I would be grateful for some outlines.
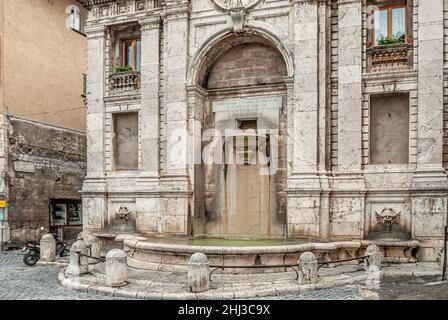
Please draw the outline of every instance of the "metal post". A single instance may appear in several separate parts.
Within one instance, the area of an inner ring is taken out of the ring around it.
[[[443,262],[443,266],[442,281],[445,281],[446,277],[447,265],[447,250],[448,232],[448,226],[445,226],[444,241],[444,249]]]

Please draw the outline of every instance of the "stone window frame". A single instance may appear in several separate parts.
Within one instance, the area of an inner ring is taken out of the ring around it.
[[[417,70],[418,62],[418,1],[414,0],[406,0],[408,7],[408,22],[407,20],[408,31],[412,33],[412,42],[408,43],[412,45],[413,51],[411,56],[413,60],[411,66],[412,66],[411,70]],[[383,3],[387,1],[393,3],[398,1],[390,0],[362,0],[362,29],[363,47],[362,58],[362,73],[367,75],[368,71],[367,60],[368,38],[369,38],[368,34],[369,30],[367,28],[368,15],[367,8],[370,5],[375,4],[375,2],[381,2]],[[336,25],[336,30],[332,30],[332,34],[335,32],[336,36],[335,40],[337,40],[337,34],[338,30]],[[337,5],[335,9],[337,14]]]
[[[377,5],[380,10],[388,10],[388,36],[390,36],[390,30],[392,26],[391,13],[393,9],[398,8],[405,8],[405,44],[412,44],[413,40],[411,34],[413,34],[412,25],[413,20],[412,9],[413,4],[412,1],[404,0],[392,0],[379,2],[370,0],[366,2],[366,6],[373,5]],[[369,43],[369,39],[374,42],[375,36],[375,30],[374,28],[370,30],[367,29],[367,40],[366,44],[368,49],[376,45],[373,43]],[[374,19],[372,21],[374,24]]]
[[[119,39],[120,43],[119,45],[121,54],[119,56],[120,66],[125,67],[128,65],[132,67],[134,72],[141,72],[141,41],[141,37],[133,37],[131,38],[125,38]],[[126,51],[126,47],[130,42],[133,48],[133,65],[127,64],[126,62],[126,58],[127,54]],[[138,63],[138,46],[137,44],[140,40],[140,62]],[[138,64],[139,64],[140,64],[140,69],[137,68]]]
[[[387,91],[376,91],[372,86],[368,92],[364,92],[362,106],[363,110],[362,115],[362,167],[367,170],[371,169],[375,170],[376,168],[396,170],[401,171],[406,168],[410,170],[414,169],[417,163],[418,145],[418,132],[417,119],[418,115],[417,96],[417,89],[403,90],[399,90],[391,92]],[[397,95],[399,94],[408,94],[409,100],[409,124],[408,128],[409,132],[408,151],[408,164],[370,164],[370,116],[371,104],[370,106],[371,96],[378,96]]]
[[[84,32],[84,24],[85,20],[78,6],[72,6],[70,11],[70,15],[69,19],[70,23],[70,29],[74,31],[83,35],[85,35]],[[79,23],[79,26],[77,26],[77,23]]]
[[[104,140],[105,144],[105,170],[110,177],[125,175],[127,176],[137,174],[141,171],[142,165],[142,149],[141,145],[142,127],[142,119],[141,108],[140,104],[130,104],[126,104],[106,105],[105,116],[105,136]],[[115,170],[114,166],[113,137],[113,115],[120,113],[131,113],[133,112],[138,114],[138,168],[130,170]]]
[[[104,75],[104,92],[106,97],[111,96],[110,87],[110,78],[115,72],[116,67],[120,64],[121,40],[127,40],[137,38],[142,39],[142,33],[141,26],[137,20],[131,20],[117,24],[111,24],[105,25],[106,30],[104,54],[104,62],[105,66]],[[143,42],[142,44],[141,55],[143,55]],[[134,94],[140,94],[140,90]],[[132,31],[129,29],[135,29]]]

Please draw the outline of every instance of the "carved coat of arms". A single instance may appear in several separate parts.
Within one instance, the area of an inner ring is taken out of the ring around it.
[[[213,0],[215,4],[221,11],[225,11],[229,13],[232,19],[234,26],[234,33],[238,33],[242,32],[245,21],[246,16],[248,9],[251,9],[263,0]]]

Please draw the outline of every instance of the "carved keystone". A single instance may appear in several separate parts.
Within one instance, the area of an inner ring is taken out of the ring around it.
[[[54,236],[51,234],[46,234],[42,236],[40,243],[40,258],[42,262],[53,262],[55,261],[56,251],[56,242]]]
[[[365,254],[367,257],[367,261],[365,261],[365,265],[364,267],[366,271],[370,270],[373,267],[379,268],[377,270],[381,269],[381,264],[383,256],[378,246],[376,245],[369,245],[366,250]]]
[[[76,277],[88,272],[88,258],[80,254],[88,255],[88,250],[87,246],[83,240],[78,240],[71,246],[70,251],[70,261],[69,265],[65,271],[65,274],[68,276]]]
[[[127,258],[127,254],[123,250],[117,249],[113,249],[107,253],[106,258],[106,285],[110,287],[119,287],[127,284],[128,277]]]
[[[191,292],[197,293],[201,292],[208,291],[210,286],[209,283],[209,276],[210,272],[208,259],[206,255],[201,253],[196,253],[192,255],[188,264],[188,287]]]
[[[316,284],[318,281],[318,263],[315,255],[311,252],[306,252],[301,254],[298,261],[299,281],[299,285],[312,284]]]

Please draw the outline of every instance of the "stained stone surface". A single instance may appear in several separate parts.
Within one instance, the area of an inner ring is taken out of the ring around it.
[[[122,2],[92,0],[86,30],[88,45],[88,99],[87,132],[89,144],[87,154],[88,174],[83,186],[84,229],[109,238],[124,231],[152,237],[163,236],[171,237],[207,235],[212,237],[253,235],[328,240],[359,240],[367,238],[381,224],[374,213],[390,210],[400,212],[399,228],[412,240],[420,240],[417,256],[420,261],[436,261],[441,248],[447,207],[447,174],[448,160],[447,123],[444,96],[448,83],[444,62],[448,47],[444,43],[446,1],[416,1],[407,9],[408,29],[415,31],[410,44],[402,46],[406,53],[406,63],[398,68],[387,65],[372,68],[372,49],[367,46],[366,2],[361,0],[321,1],[257,1],[246,9],[246,14],[224,12],[209,1],[169,0],[163,2],[126,0]],[[278,172],[263,183],[257,183],[255,166],[241,175],[203,162],[202,155],[210,141],[217,141],[219,133],[205,139],[201,134],[208,130],[235,128],[237,121],[257,121],[257,128],[278,128]],[[120,35],[128,27],[141,36],[142,62],[139,86],[116,93],[110,86],[110,80],[118,57],[115,53]],[[114,114],[139,112],[137,149],[135,135],[119,147],[124,147],[132,142],[132,163],[135,170],[115,171]],[[371,143],[378,130],[371,131],[371,122],[384,117],[388,119],[388,131],[409,141],[408,148],[381,150],[387,142]],[[405,95],[402,108],[408,111],[409,121],[383,109],[370,118],[373,98],[380,96],[390,103],[398,92]],[[117,225],[116,212],[122,205],[133,211],[125,225]],[[213,104],[239,106],[237,111],[214,113]],[[254,110],[248,101],[266,101],[266,108]],[[257,218],[255,204],[269,213]],[[231,193],[235,184],[240,186],[236,195]],[[233,220],[235,211],[244,215]],[[391,157],[381,156],[385,150]]]
[[[438,281],[439,276],[423,276],[436,268],[430,264],[411,265],[393,266],[396,275],[383,278],[379,289],[367,289],[364,283],[353,285],[345,285],[338,287],[307,292],[286,294],[281,296],[274,295],[254,298],[271,300],[275,299],[296,300],[351,300],[374,299],[441,299],[445,297],[448,286],[447,282],[442,283]],[[0,300],[105,300],[124,300],[130,298],[122,297],[112,297],[113,291],[109,291],[109,295],[97,294],[94,288],[88,293],[69,290],[59,285],[57,281],[57,276],[61,269],[55,266],[35,267],[28,267],[23,264],[21,255],[15,252],[0,252],[0,295]],[[156,274],[152,275],[148,274],[149,278],[145,280],[141,274],[139,282],[134,272],[131,277],[135,279],[134,283],[140,282],[138,297],[144,297],[146,292],[155,292],[157,287],[155,283],[161,280],[160,273],[157,280]],[[227,278],[227,286],[231,285],[231,281],[239,281],[234,284],[234,288],[243,287],[249,295],[249,285],[243,286],[241,282],[251,280],[254,284],[261,281],[261,277],[243,277]],[[164,284],[168,292],[176,291],[181,285],[174,285]],[[286,282],[295,280],[295,274],[284,274],[282,278]],[[179,275],[164,273],[167,282],[175,280]],[[353,270],[353,266],[349,269],[338,267],[339,271],[346,272]],[[415,274],[411,277],[397,275],[405,273]],[[323,274],[328,274],[331,268],[324,268]],[[217,276],[212,276],[215,284],[219,284]],[[97,269],[96,273],[101,271]]]

